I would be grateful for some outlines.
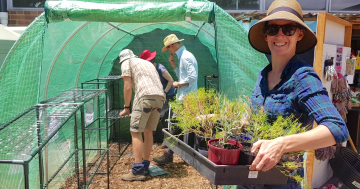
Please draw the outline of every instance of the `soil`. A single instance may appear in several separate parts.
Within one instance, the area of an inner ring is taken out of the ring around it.
[[[229,143],[225,143],[223,147],[218,141],[214,141],[210,143],[211,145],[218,148],[229,149],[237,149],[240,147],[236,145],[232,145]]]
[[[130,173],[134,159],[131,144],[126,149],[122,156],[118,160],[118,157],[110,157],[110,165],[115,164],[110,174],[110,189],[130,189],[134,188],[149,189],[179,189],[177,188],[186,189],[207,189],[216,188],[210,182],[192,167],[185,162],[178,156],[174,153],[174,163],[163,165],[157,165],[162,169],[168,172],[168,174],[154,177],[147,176],[145,181],[136,181],[130,182],[121,180],[120,175]],[[89,189],[107,189],[107,175],[96,174],[89,187]],[[77,177],[75,173],[74,175],[66,179],[65,183],[60,189],[77,189]],[[154,158],[162,155],[165,149],[161,149],[161,144],[154,144],[150,157],[150,161]],[[110,149],[110,154],[114,154],[119,153],[118,144],[113,144]],[[106,172],[106,161],[103,161],[97,172]],[[92,174],[87,174],[87,182],[88,182]],[[121,148],[125,149],[126,145],[121,144]],[[92,162],[87,164],[89,167],[95,163]],[[92,172],[96,166],[96,165],[89,170]],[[156,164],[152,160],[150,164]],[[80,174],[80,181],[82,178],[82,174]],[[219,189],[223,188],[222,186],[218,186]]]

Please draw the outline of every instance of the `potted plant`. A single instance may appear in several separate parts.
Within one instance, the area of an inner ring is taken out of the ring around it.
[[[293,115],[285,117],[283,116],[278,116],[275,121],[269,123],[267,115],[264,111],[263,106],[256,111],[251,113],[251,116],[249,120],[249,126],[243,128],[244,132],[251,133],[251,139],[247,140],[248,143],[242,143],[244,147],[243,148],[239,161],[239,165],[250,165],[255,158],[256,154],[251,154],[251,148],[253,143],[259,140],[269,140],[277,138],[283,136],[290,135],[307,131],[310,128],[307,126],[303,126],[299,124],[297,119],[295,119]],[[302,166],[302,162],[300,160],[300,156],[304,155],[304,151],[297,152],[292,152],[283,154],[282,158],[279,162],[277,168],[284,174],[293,178],[298,182],[302,182],[303,178],[298,174],[294,173],[298,168]]]
[[[170,103],[172,107],[173,112],[177,114],[176,120],[177,122],[177,127],[183,131],[180,135],[183,135],[192,132],[196,134],[196,146],[200,152],[205,152],[210,144],[212,149],[208,158],[217,164],[237,165],[239,155],[242,146],[235,141],[229,140],[233,133],[238,133],[243,130],[244,123],[243,122],[249,114],[250,108],[249,104],[245,98],[236,98],[233,100],[228,99],[225,95],[218,93],[213,89],[206,90],[202,87],[198,91],[190,93],[180,101],[175,101]],[[223,161],[222,158],[218,159],[223,155],[217,155],[226,153],[227,149],[231,149],[230,151],[236,153],[231,155],[224,155],[224,157],[230,158],[229,162]],[[213,138],[216,134],[216,140],[208,140]],[[206,155],[206,152],[201,154]]]
[[[244,121],[249,114],[250,107],[246,100],[242,98],[236,98],[233,100],[228,99],[225,95],[221,100],[220,108],[220,112],[216,117],[222,127],[219,127],[216,138],[208,141],[209,149],[209,159],[216,164],[229,165],[237,165],[239,160],[240,150],[242,149],[242,145],[235,141],[230,139],[234,133],[238,133],[243,130],[243,127],[246,126]]]
[[[178,116],[174,119],[177,122],[176,127],[182,131],[178,136],[186,134],[191,132],[195,134],[195,145],[197,149],[204,155],[206,155],[207,147],[207,140],[212,139],[216,131],[216,127],[219,127],[219,124],[215,115],[219,114],[219,104],[222,96],[213,89],[204,90],[206,88],[199,88],[196,92],[192,92],[188,94],[184,97],[182,101],[177,100],[170,102],[173,112]]]
[[[206,90],[202,88],[197,91],[189,94],[181,101],[175,101],[171,103],[173,110],[178,116],[176,117],[177,125],[182,131],[181,135],[192,132],[203,138],[207,143],[209,147],[209,159],[218,164],[237,165],[240,158],[239,164],[250,165],[257,154],[250,154],[252,144],[257,141],[263,139],[267,140],[274,139],[281,136],[289,135],[306,131],[309,127],[302,127],[293,116],[278,116],[274,122],[269,122],[268,117],[262,107],[256,111],[252,111],[251,106],[250,99],[245,96],[231,100],[225,96],[215,92],[214,90]],[[301,167],[302,163],[296,160],[305,152],[294,152],[284,154],[277,167],[282,172],[286,175],[292,177],[300,183],[303,179],[297,174],[292,174],[297,168]],[[232,157],[233,159],[228,162],[219,160],[224,157]],[[231,138],[238,136],[238,141],[231,140]],[[242,158],[246,159],[245,163],[242,162]],[[225,155],[229,151],[233,153]],[[246,123],[244,120],[250,120]],[[208,139],[214,138],[214,134],[216,139]]]

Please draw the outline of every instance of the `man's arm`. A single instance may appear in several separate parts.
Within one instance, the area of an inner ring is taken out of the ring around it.
[[[126,107],[130,106],[131,102],[132,94],[132,84],[131,77],[125,77],[123,78],[124,82],[124,97],[125,105]]]
[[[179,84],[181,83],[176,81],[174,82],[173,83],[173,87],[176,88],[183,86],[187,86],[190,84],[188,83]]]
[[[130,107],[132,95],[132,84],[131,77],[125,76],[123,77],[124,85],[124,102],[126,107]],[[130,108],[124,108],[124,109],[119,115],[120,117],[126,115],[130,114]]]

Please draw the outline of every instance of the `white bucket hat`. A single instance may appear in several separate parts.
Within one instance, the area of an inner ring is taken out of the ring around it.
[[[128,49],[125,49],[121,51],[119,55],[120,61],[119,63],[121,64],[122,62],[128,59],[132,58],[136,58],[138,56],[134,55],[134,54],[132,50]]]

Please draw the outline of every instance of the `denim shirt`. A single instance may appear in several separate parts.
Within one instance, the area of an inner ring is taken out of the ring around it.
[[[348,129],[337,110],[329,99],[327,91],[323,86],[319,77],[313,68],[305,62],[299,59],[299,58],[296,54],[289,62],[284,69],[281,75],[281,81],[269,92],[267,78],[268,72],[272,70],[272,65],[270,64],[260,71],[255,88],[251,96],[252,105],[253,109],[263,106],[268,115],[269,121],[275,121],[278,115],[287,116],[294,115],[303,126],[311,125],[315,119],[317,125],[323,125],[329,128],[334,137],[337,145],[349,139]]]
[[[198,70],[198,65],[196,60],[193,54],[186,50],[185,46],[183,46],[175,52],[179,60],[179,65],[174,71],[179,79],[179,84],[189,83],[189,85],[185,86],[178,87],[177,92],[177,99],[181,101],[184,96],[189,93],[193,91],[197,91],[198,87],[197,88]]]

